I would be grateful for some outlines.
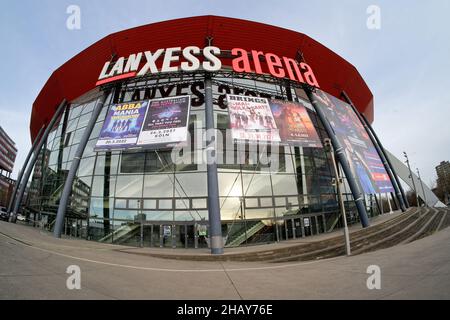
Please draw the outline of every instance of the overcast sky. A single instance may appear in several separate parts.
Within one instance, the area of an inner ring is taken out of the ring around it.
[[[342,56],[356,67],[368,84],[375,97],[375,121],[373,125],[385,147],[400,158],[404,150],[408,153],[413,169],[419,168],[424,181],[428,184],[435,179],[435,166],[441,161],[450,159],[450,18],[450,1],[360,1],[264,1],[204,0],[192,1],[184,0],[142,1],[134,0],[118,1],[96,0],[81,1],[41,0],[0,0],[1,5],[0,16],[0,59],[2,73],[0,79],[0,124],[16,143],[19,150],[13,176],[16,177],[30,147],[29,123],[32,103],[52,72],[70,58],[104,36],[117,31],[145,24],[176,18],[210,14],[251,20],[291,29],[308,35]],[[68,15],[65,11],[69,5],[78,5],[81,10],[81,30],[70,30],[65,26]],[[370,5],[377,5],[381,10],[381,29],[369,30],[366,23],[369,16],[366,11]]]

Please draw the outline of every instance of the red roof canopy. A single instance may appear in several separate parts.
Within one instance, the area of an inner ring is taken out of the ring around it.
[[[40,92],[33,105],[30,123],[30,130],[32,141],[36,136],[40,127],[49,122],[59,103],[64,99],[71,101],[93,89],[104,63],[109,60],[113,54],[126,57],[130,54],[145,51],[173,47],[183,47],[192,45],[200,47],[205,46],[205,37],[210,36],[214,37],[213,45],[225,50],[237,47],[249,50],[255,50],[274,53],[280,56],[295,58],[298,51],[302,52],[305,60],[312,68],[322,90],[340,98],[342,90],[346,92],[360,112],[364,113],[371,123],[373,119],[373,95],[363,79],[355,67],[335,53],[318,42],[301,33],[265,24],[245,20],[214,16],[199,16],[172,20],[150,24],[114,33],[103,38],[78,54],[54,71]]]

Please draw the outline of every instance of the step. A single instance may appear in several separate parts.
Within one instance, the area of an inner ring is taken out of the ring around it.
[[[442,223],[439,227],[438,231],[439,231],[449,226],[450,226],[450,210],[446,209],[444,210],[446,211],[444,221]]]
[[[318,242],[319,247],[314,248],[310,246],[301,248],[304,249],[295,253],[292,252],[288,257],[277,257],[270,259],[273,262],[295,261],[295,259],[299,259],[304,260],[305,257],[311,256],[317,253],[321,255],[329,251],[337,251],[341,252],[345,247],[344,238],[341,236],[330,239],[327,243],[323,242]],[[357,232],[358,237],[353,237],[354,232],[350,235],[351,239],[351,248],[363,246],[364,242],[372,243],[372,238],[377,237],[382,233],[388,232],[394,228],[402,230],[401,229],[410,224],[410,220],[413,220],[418,213],[414,212],[410,215],[404,216],[404,219],[397,219],[391,224],[384,224],[384,228],[375,228],[378,226],[374,226],[368,236],[361,232]],[[360,231],[366,230],[369,231],[369,229],[364,229]]]
[[[429,214],[429,210],[427,208],[425,213],[421,214],[417,220],[413,222],[405,228],[394,233],[376,242],[369,245],[365,246],[358,250],[354,250],[354,254],[359,254],[376,250],[387,248],[402,243],[406,239],[412,236],[430,220],[434,216],[431,214]]]
[[[330,239],[292,246],[285,248],[267,251],[262,251],[245,254],[241,254],[242,257],[235,255],[230,255],[227,260],[240,261],[272,261],[281,258],[298,256],[304,254],[309,255],[313,252],[323,252],[324,250],[335,249],[344,246],[343,237],[341,236],[337,236]],[[401,223],[406,220],[410,219],[418,212],[415,210],[408,211],[399,216],[375,226],[352,233],[351,236],[355,234],[360,236],[358,237],[353,237],[353,242],[357,239],[364,239],[368,237],[363,233],[365,232],[374,233],[380,231],[379,229],[385,230],[387,226],[391,227]]]
[[[439,226],[441,225],[444,220],[445,216],[445,212],[436,210],[436,212],[433,218],[422,229],[413,236],[406,240],[404,243],[407,243],[415,241],[421,239],[434,233],[438,231]]]
[[[367,236],[363,234],[359,233],[359,237],[355,238],[351,241],[352,254],[358,254],[361,249],[366,248],[374,243],[378,243],[393,233],[397,234],[402,232],[409,227],[422,220],[417,211],[414,214],[392,225],[388,225],[388,227],[374,232]],[[327,257],[339,256],[345,253],[345,244],[343,238],[339,237],[339,242],[331,246],[317,250],[314,250],[291,256],[276,259],[272,259],[271,262],[305,261],[307,260],[311,260],[311,258],[320,259]]]
[[[423,208],[410,208],[409,210],[393,218],[373,226],[353,232],[351,234],[352,255],[358,254],[388,247],[427,235],[429,230],[440,230],[450,225],[450,211],[445,209]],[[160,254],[152,252],[142,253],[154,257],[185,260],[222,261],[257,261],[278,262],[299,261],[314,260],[334,257],[346,254],[343,236],[339,235],[325,240],[292,245],[280,248],[249,252],[231,253],[218,256],[203,254]]]

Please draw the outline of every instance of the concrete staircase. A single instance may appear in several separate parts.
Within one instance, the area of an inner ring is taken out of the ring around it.
[[[125,242],[130,238],[135,235],[135,233],[139,231],[140,229],[140,225],[138,224],[127,225],[129,224],[122,226],[104,237],[98,240],[100,242],[110,242],[112,241],[117,244],[120,244]]]
[[[450,210],[441,208],[410,208],[405,212],[393,218],[370,227],[351,232],[350,236],[352,255],[356,255],[414,241],[432,234],[450,226]],[[228,253],[218,256],[209,255],[181,254],[177,255],[169,254],[149,254],[152,256],[164,258],[190,260],[219,261],[263,261],[277,263],[282,262],[315,260],[335,257],[345,255],[345,245],[343,235],[340,234],[327,239],[295,244],[278,248],[257,251],[233,253]]]
[[[229,238],[226,244],[226,247],[233,247],[238,246],[243,243],[248,239],[250,238],[266,226],[262,223],[263,222],[257,221],[251,227],[246,230],[244,229],[239,231],[239,233],[235,235],[231,238]]]
[[[353,256],[354,255],[390,247],[400,244],[408,243],[424,237],[440,230],[450,225],[450,211],[445,209],[427,208],[413,208],[395,218],[389,220],[369,228],[359,230],[350,234],[351,247]],[[338,236],[329,239],[276,250],[269,254],[269,252],[262,252],[246,257],[245,261],[263,261],[277,262],[300,261],[315,260],[340,256],[345,254],[345,244],[342,236]]]

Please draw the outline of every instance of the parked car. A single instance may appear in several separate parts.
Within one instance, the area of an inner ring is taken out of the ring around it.
[[[9,216],[7,212],[7,209],[4,207],[0,207],[0,220],[7,221],[8,221]]]
[[[26,217],[24,215],[18,214],[16,218],[18,221],[26,221]]]

